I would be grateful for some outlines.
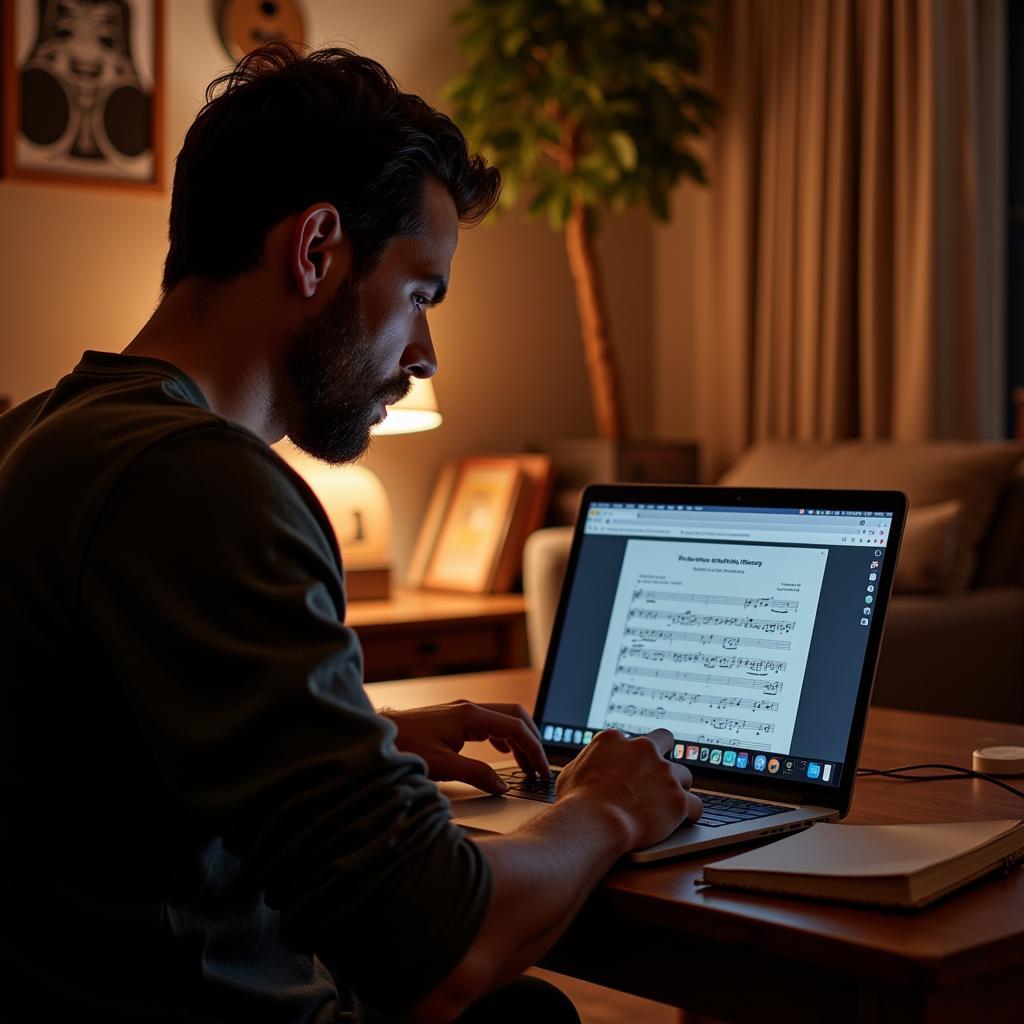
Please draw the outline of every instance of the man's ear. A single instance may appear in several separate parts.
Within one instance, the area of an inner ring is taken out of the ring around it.
[[[290,252],[290,269],[300,295],[305,298],[313,298],[328,277],[335,278],[335,284],[349,275],[351,267],[351,250],[347,235],[343,233],[337,209],[331,203],[318,203],[308,208],[297,216],[293,229]]]

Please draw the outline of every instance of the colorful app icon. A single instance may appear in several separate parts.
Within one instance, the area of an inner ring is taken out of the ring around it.
[[[823,768],[823,772],[822,777],[823,781],[828,782],[830,781],[832,772],[832,764],[825,764]]]
[[[868,577],[869,581],[873,582],[877,580],[877,573],[875,572],[871,572]]]
[[[549,724],[544,727],[543,734],[543,740],[548,741],[552,740],[554,729],[552,725]]]
[[[593,737],[593,732],[590,730],[585,730],[583,736],[583,744],[589,744]]]
[[[576,744],[581,745],[583,741],[583,735],[582,730],[576,729],[573,733],[573,742]]]
[[[560,726],[555,726],[553,734],[553,742],[560,742],[563,737],[563,728]]]
[[[768,772],[773,775],[779,772],[781,765],[779,760],[773,757],[768,761],[767,768]]]
[[[677,743],[674,747],[673,756],[676,760],[682,760],[685,755],[685,745],[681,743]]]
[[[710,752],[710,748],[702,747],[700,751],[700,762],[707,762],[709,758]]]
[[[757,754],[754,759],[754,770],[761,772],[765,770],[767,763],[767,758],[762,754]]]
[[[723,765],[729,767],[735,766],[737,758],[736,751],[732,750],[728,750],[724,752],[723,759]]]
[[[860,624],[863,626],[868,626],[869,624],[869,620],[868,618],[864,618],[862,617]]]
[[[874,598],[869,594],[867,595],[866,595],[864,600],[866,604],[870,604],[873,603]]]
[[[821,771],[821,765],[817,763],[812,762],[808,765],[807,772],[807,777],[810,779],[816,779],[820,777]]]
[[[742,769],[747,768],[749,761],[749,756],[748,752],[738,752],[737,755],[736,767]]]
[[[685,754],[686,760],[697,760],[699,756],[699,745],[687,745],[686,747]]]
[[[720,764],[722,760],[722,750],[718,749],[712,749],[710,755],[710,764]]]

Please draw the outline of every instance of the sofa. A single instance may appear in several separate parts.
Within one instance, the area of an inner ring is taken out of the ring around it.
[[[904,490],[911,504],[881,651],[873,702],[883,706],[1024,723],[1024,446],[1013,443],[928,442],[915,444],[850,442],[831,444],[772,442],[753,446],[719,482],[734,486],[842,487]],[[571,541],[572,527],[553,527],[531,535],[524,551],[524,583],[531,662],[542,665]]]

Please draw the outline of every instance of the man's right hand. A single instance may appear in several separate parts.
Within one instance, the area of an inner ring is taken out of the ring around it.
[[[691,793],[692,775],[686,767],[668,760],[666,756],[675,740],[668,730],[658,729],[645,736],[627,738],[618,730],[601,731],[559,775],[556,791],[560,800],[571,795],[583,795],[604,805],[617,814],[627,832],[629,850],[644,847],[663,840],[686,820],[697,821],[702,814],[702,802],[698,796]]]
[[[473,840],[490,864],[492,883],[490,906],[480,932],[455,969],[409,1016],[416,1021],[452,1020],[481,994],[510,979],[541,958],[564,931],[594,887],[624,853],[662,840],[686,819],[697,820],[703,809],[699,798],[688,791],[693,781],[689,770],[664,758],[674,742],[670,732],[660,729],[644,737],[628,739],[619,731],[601,732],[558,776],[556,802],[512,834],[479,837]]]

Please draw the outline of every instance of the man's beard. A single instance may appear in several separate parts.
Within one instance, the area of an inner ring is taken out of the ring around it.
[[[380,402],[395,402],[408,393],[412,380],[403,372],[380,383],[384,369],[374,355],[355,283],[346,280],[325,309],[307,319],[290,340],[285,353],[285,370],[291,386],[293,402],[289,419],[289,435],[294,444],[316,458],[332,464],[356,461],[367,451]]]

